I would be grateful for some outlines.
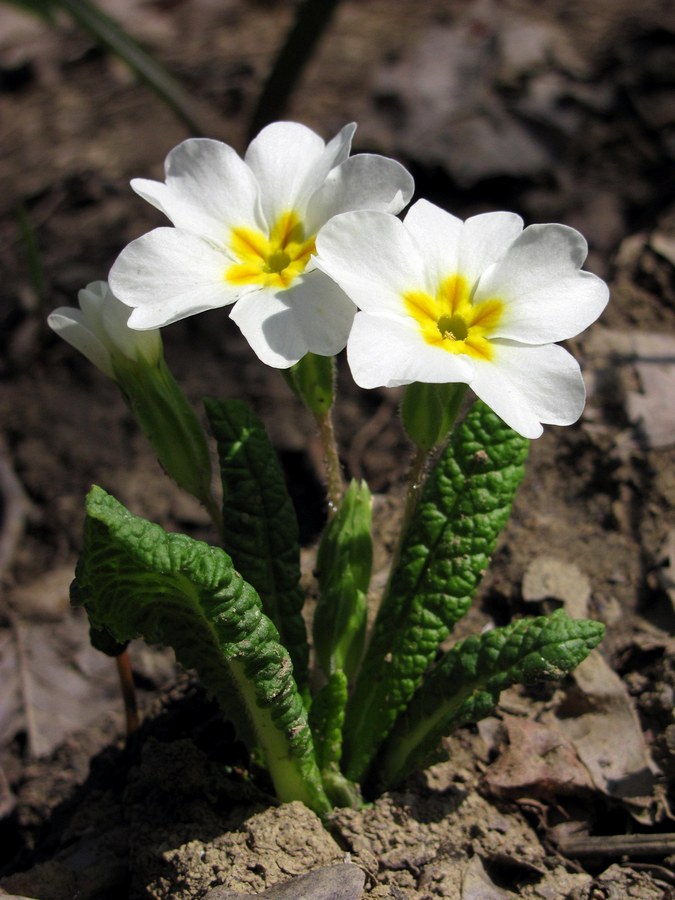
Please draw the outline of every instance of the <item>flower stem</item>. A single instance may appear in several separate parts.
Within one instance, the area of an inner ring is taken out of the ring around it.
[[[343,478],[332,418],[331,409],[314,415],[319,429],[319,434],[322,447],[326,474],[327,502],[329,519],[335,515],[340,506],[343,492]]]
[[[128,651],[126,648],[122,653],[116,656],[115,658],[124,704],[125,713],[126,733],[128,737],[138,730],[140,723],[136,694]]]

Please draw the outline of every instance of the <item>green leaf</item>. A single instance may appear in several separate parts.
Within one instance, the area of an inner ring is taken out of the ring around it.
[[[196,100],[185,92],[179,83],[114,19],[105,13],[92,0],[50,0],[50,8],[57,7],[67,12],[79,26],[90,33],[100,44],[120,57],[135,73],[187,126],[193,134],[203,134],[204,130],[198,122],[194,113]]]
[[[337,513],[328,523],[322,537],[317,556],[317,576],[319,587],[319,598],[314,615],[313,630],[314,643],[319,661],[327,675],[343,669],[348,678],[352,678],[359,664],[364,646],[367,615],[367,596],[372,566],[372,499],[366,482],[353,480],[344,495]]]
[[[333,673],[314,699],[310,711],[310,724],[314,737],[318,766],[323,770],[339,763],[342,750],[342,732],[344,721],[344,712],[348,696],[346,675],[341,670]]]
[[[258,594],[238,574],[226,552],[180,534],[167,534],[161,527],[133,515],[98,486],[88,493],[83,553],[78,564],[72,595],[74,602],[85,607],[92,627],[106,630],[119,643],[142,635],[146,642],[172,646],[181,665],[195,668],[204,684],[253,746],[261,748],[280,800],[298,799],[321,814],[330,808],[322,786],[304,706],[292,674],[291,662],[271,621],[264,615]]]
[[[277,456],[260,421],[246,404],[239,400],[217,401],[207,398],[205,405],[210,425],[218,446],[223,492],[223,521],[224,543],[242,577],[256,588],[265,611],[275,624],[292,659],[297,683],[302,689],[306,683],[308,668],[308,647],[305,623],[301,613],[305,596],[300,588],[300,555],[297,519]]]
[[[363,804],[362,798],[356,786],[347,780],[340,770],[339,765],[342,753],[342,740],[345,710],[348,694],[348,684],[346,674],[342,671],[335,671],[319,692],[313,702],[310,711],[310,721],[319,765],[325,790],[333,805],[340,807],[348,806],[359,809]]]
[[[359,782],[399,713],[405,709],[442,642],[469,607],[499,535],[508,518],[516,490],[523,476],[528,441],[509,428],[483,402],[477,401],[455,432],[423,488],[422,498],[409,528],[399,561],[377,617],[373,635],[347,713],[345,727],[344,770],[350,779]]]
[[[457,643],[432,670],[413,697],[408,708],[399,718],[383,748],[376,766],[379,785],[384,790],[399,783],[410,773],[427,765],[442,738],[462,724],[477,721],[493,712],[501,691],[518,682],[529,683],[560,678],[574,669],[602,639],[605,626],[595,621],[570,619],[561,609],[549,616],[521,620],[478,636],[471,636]]]
[[[58,0],[7,0],[10,4],[43,18],[50,24],[54,23],[55,19],[55,15],[58,5]]]

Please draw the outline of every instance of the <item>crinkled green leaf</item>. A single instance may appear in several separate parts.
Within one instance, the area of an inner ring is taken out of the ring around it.
[[[347,712],[344,749],[345,771],[349,778],[358,782],[401,711],[405,709],[441,643],[469,607],[499,535],[508,518],[516,490],[523,476],[528,441],[509,428],[481,400],[475,403],[461,426],[456,429],[424,486],[421,500],[408,532],[399,561],[378,614],[374,632]]]
[[[308,650],[306,627],[301,612],[305,596],[300,588],[300,558],[298,525],[294,509],[278,459],[262,424],[247,404],[239,400],[216,401],[208,399],[205,403],[210,425],[218,446],[223,492],[223,516],[224,544],[238,571],[258,591],[266,613],[275,624],[292,659],[297,683],[303,688],[307,680]]]
[[[399,717],[373,769],[381,788],[385,789],[398,783],[410,773],[427,765],[442,738],[464,723],[477,721],[490,714],[499,700],[500,692],[515,683],[528,683],[559,678],[573,670],[603,638],[604,626],[596,621],[570,619],[561,609],[549,616],[521,620],[478,636],[473,635],[457,643],[431,671],[413,697],[407,710]]]
[[[264,614],[257,592],[239,576],[226,552],[180,534],[167,534],[161,527],[133,515],[102,489],[94,486],[88,495],[84,545],[73,588],[73,600],[86,608],[92,627],[106,629],[119,643],[141,635],[148,642],[172,646],[181,665],[195,668],[207,689],[218,699],[227,716],[262,750],[280,800],[299,799],[321,814],[330,808],[320,780],[304,706],[293,677],[291,661],[272,622]]]
[[[346,491],[336,514],[328,523],[322,537],[317,556],[317,577],[319,588],[319,599],[315,610],[313,626],[314,645],[320,662],[326,674],[342,669],[349,678],[353,677],[361,658],[365,639],[367,612],[367,596],[372,566],[372,499],[366,482],[353,480]]]

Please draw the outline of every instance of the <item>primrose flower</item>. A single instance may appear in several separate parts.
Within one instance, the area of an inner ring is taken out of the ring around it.
[[[348,212],[328,222],[317,239],[317,265],[335,280],[359,307],[347,345],[348,360],[356,383],[365,388],[422,383],[465,383],[512,428],[529,439],[542,435],[542,424],[570,424],[579,418],[586,398],[580,369],[574,358],[555,342],[577,335],[598,317],[608,301],[608,288],[600,278],[579,269],[588,254],[585,240],[575,229],[555,224],[534,225],[524,228],[519,216],[504,211],[479,215],[464,222],[424,200],[413,205],[403,221],[379,212]]]
[[[79,309],[75,307],[59,307],[48,316],[48,324],[57,334],[74,347],[107,376],[116,380],[114,359],[125,358],[132,361],[142,358],[155,365],[162,356],[162,343],[159,329],[141,332],[128,328],[129,307],[119,301],[114,295],[105,281],[97,281],[89,284],[78,293]]]
[[[284,369],[292,365],[309,352],[331,357],[345,346],[356,309],[341,289],[313,264],[317,232],[335,214],[366,208],[396,214],[409,202],[413,189],[413,179],[399,163],[381,156],[365,154],[348,157],[356,125],[347,125],[327,144],[305,125],[280,121],[265,128],[250,144],[243,161],[230,146],[210,139],[188,139],[169,153],[165,165],[166,183],[134,179],[132,189],[166,215],[176,227],[156,229],[131,243],[121,254],[110,273],[112,287],[123,302],[134,308],[128,324],[136,329],[159,327],[209,309],[235,304],[231,315],[263,363]]]

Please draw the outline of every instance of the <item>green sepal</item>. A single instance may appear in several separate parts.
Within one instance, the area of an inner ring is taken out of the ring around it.
[[[372,500],[367,483],[353,479],[344,495],[337,513],[327,524],[317,553],[317,576],[319,588],[319,597],[314,616],[313,635],[317,655],[325,673],[329,675],[338,670],[343,670],[349,679],[353,677],[362,656],[367,622],[367,597],[372,567]]]
[[[112,354],[112,363],[115,379],[126,402],[152,447],[164,471],[183,489],[195,497],[211,511],[212,504],[211,483],[212,476],[211,461],[205,432],[194,410],[174,378],[162,354],[157,360],[149,360],[139,354],[134,360],[119,354]]]
[[[317,417],[325,416],[332,405],[335,391],[335,362],[334,357],[321,356],[313,353],[309,353],[288,369],[283,370],[283,374],[288,384],[301,402]]]
[[[426,383],[414,382],[406,386],[400,410],[402,424],[409,439],[418,447],[424,450],[431,450],[446,439],[454,423],[468,389],[468,385],[455,383]]]
[[[345,725],[344,770],[351,780],[359,782],[399,713],[405,709],[442,642],[469,607],[499,535],[508,518],[517,487],[522,479],[529,442],[504,424],[485,404],[478,400],[454,433],[426,482],[387,593],[381,605],[366,655],[348,708]]]
[[[205,399],[205,406],[210,426],[217,443],[223,489],[222,521],[223,525],[223,542],[237,569],[259,594],[266,614],[275,624],[292,659],[297,683],[302,689],[307,682],[309,649],[305,622],[301,612],[305,597],[300,587],[300,556],[298,523],[278,457],[270,442],[263,425],[247,404],[239,400],[221,400]]]
[[[396,723],[373,767],[380,790],[385,790],[400,783],[411,772],[425,767],[434,756],[440,740],[462,724],[478,721],[491,713],[498,702],[501,691],[516,683],[530,684],[538,681],[559,679],[574,669],[602,639],[605,627],[597,621],[570,619],[562,609],[549,616],[521,620],[480,635],[473,635],[457,643],[429,673]]]
[[[88,493],[83,549],[71,595],[74,603],[85,607],[92,627],[106,630],[120,643],[141,635],[148,643],[172,646],[181,665],[197,670],[199,677],[250,746],[260,748],[281,801],[298,799],[322,815],[331,808],[321,783],[305,709],[292,674],[292,664],[254,589],[241,578],[226,552],[180,534],[167,534],[161,527],[133,515],[98,486]]]

